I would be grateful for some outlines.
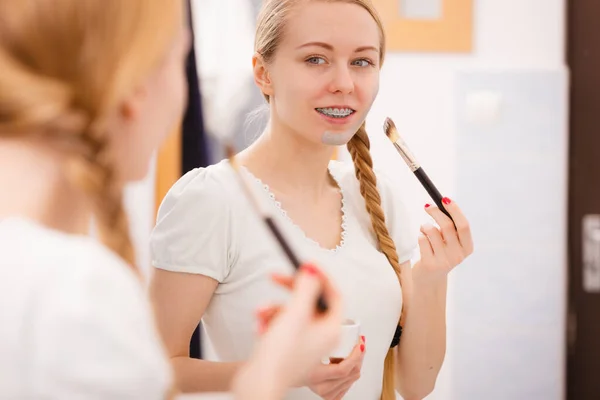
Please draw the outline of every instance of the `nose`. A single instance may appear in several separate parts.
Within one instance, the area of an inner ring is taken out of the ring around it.
[[[330,84],[330,91],[333,93],[337,93],[348,94],[354,92],[354,81],[350,69],[347,65],[341,65],[332,69],[332,74]]]

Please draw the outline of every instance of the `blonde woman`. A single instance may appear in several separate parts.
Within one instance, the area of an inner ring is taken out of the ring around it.
[[[184,61],[189,49],[183,3],[171,0],[0,0],[0,215],[0,297],[0,399],[162,399],[175,393],[170,364],[155,328],[152,311],[133,259],[133,252],[122,202],[124,183],[145,177],[152,153],[181,116],[185,100]],[[237,399],[280,399],[287,386],[307,372],[336,343],[341,315],[338,296],[315,267],[307,265],[297,278],[291,303],[271,322],[273,312],[260,316],[261,325],[271,324],[253,359],[239,375],[234,386]],[[324,291],[331,308],[327,314],[315,316],[314,305],[319,292]],[[87,236],[92,215],[101,243]]]
[[[288,399],[309,399],[394,400],[396,389],[405,400],[422,399],[432,391],[445,354],[445,313],[447,274],[474,250],[468,222],[454,201],[443,199],[457,226],[436,207],[424,207],[440,226],[423,225],[420,237],[408,230],[406,212],[401,206],[398,190],[373,171],[364,121],[379,90],[379,72],[384,58],[385,38],[382,25],[371,3],[365,0],[265,0],[258,19],[253,62],[255,83],[266,99],[270,110],[270,122],[260,138],[238,156],[245,173],[268,200],[271,211],[302,254],[320,264],[343,293],[345,316],[360,321],[363,337],[349,357],[339,364],[319,365],[288,395]],[[253,311],[266,301],[279,301],[286,296],[269,285],[268,274],[288,271],[285,261],[250,208],[232,176],[231,166],[226,162],[190,172],[174,185],[161,206],[151,241],[153,264],[157,268],[151,293],[158,306],[158,323],[183,390],[226,390],[235,371],[246,363],[254,342]],[[186,354],[189,338],[200,318],[217,360],[193,360]],[[347,144],[354,166],[330,161],[335,145]],[[421,258],[413,267],[409,261],[418,243]],[[399,345],[393,338],[403,327]]]

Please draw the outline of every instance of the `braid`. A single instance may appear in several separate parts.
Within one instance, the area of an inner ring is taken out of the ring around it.
[[[96,224],[101,241],[133,267],[134,263],[134,251],[129,234],[128,221],[123,205],[123,185],[116,179],[114,163],[109,155],[108,140],[103,129],[98,128],[99,123],[90,123],[90,113],[74,106],[74,92],[66,85],[56,80],[37,76],[26,71],[19,71],[16,80],[35,91],[36,95],[23,95],[21,90],[0,90],[0,137],[20,136],[43,141],[47,145],[66,154],[65,167],[67,176],[76,187],[83,191],[92,204]],[[0,88],[13,89],[11,80],[0,78]],[[0,51],[0,61],[8,60]],[[18,113],[13,110],[26,110]]]
[[[92,124],[81,137],[89,151],[84,155],[72,156],[67,165],[67,172],[73,183],[85,193],[93,206],[93,210],[96,225],[100,239],[103,243],[126,261],[135,270],[135,260],[134,251],[129,232],[129,225],[123,202],[123,186],[115,175],[115,168],[110,153],[107,139]]]
[[[402,286],[402,280],[400,268],[399,259],[394,242],[390,235],[385,222],[385,216],[381,204],[381,198],[377,188],[377,180],[373,168],[373,163],[370,151],[370,142],[365,127],[364,122],[350,141],[347,146],[352,158],[355,168],[355,173],[360,185],[360,192],[365,200],[366,208],[371,220],[373,230],[377,239],[379,247],[386,257],[397,275],[401,288]],[[395,358],[393,349],[389,349],[384,362],[384,373],[381,400],[391,400],[395,399],[395,386],[394,382]],[[400,322],[404,319],[401,311]]]

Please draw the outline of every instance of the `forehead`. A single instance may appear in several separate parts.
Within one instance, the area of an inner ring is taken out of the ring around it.
[[[352,47],[369,46],[380,47],[380,36],[379,27],[369,12],[359,5],[342,2],[308,1],[300,5],[290,14],[286,23],[282,45],[299,46],[308,42],[325,42],[337,47],[351,46]]]

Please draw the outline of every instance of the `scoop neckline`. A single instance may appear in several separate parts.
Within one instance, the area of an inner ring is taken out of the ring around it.
[[[348,232],[348,226],[347,222],[348,218],[348,211],[346,203],[346,195],[337,176],[332,170],[331,163],[328,166],[328,172],[329,174],[336,184],[341,198],[341,203],[340,208],[341,216],[340,231],[341,229],[340,240],[336,246],[332,248],[325,247],[318,242],[307,235],[306,233],[288,214],[269,186],[254,174],[246,167],[242,165],[242,168],[256,183],[260,185],[278,211],[284,218],[303,238],[307,242],[321,250],[329,253],[336,254],[346,247]]]

